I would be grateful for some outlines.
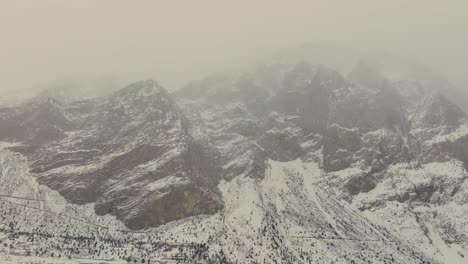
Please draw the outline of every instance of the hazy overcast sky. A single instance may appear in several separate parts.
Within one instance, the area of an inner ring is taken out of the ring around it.
[[[293,48],[305,42],[325,42],[371,49],[380,48],[399,54],[417,56],[458,84],[467,84],[468,38],[468,0],[361,0],[345,1],[323,0],[294,1],[256,0],[216,0],[154,1],[83,0],[67,1],[33,0],[29,1],[13,0],[0,0],[0,95],[29,91],[62,82],[82,80],[91,81],[113,79],[126,82],[152,77],[170,89],[223,68],[244,64],[282,49]]]

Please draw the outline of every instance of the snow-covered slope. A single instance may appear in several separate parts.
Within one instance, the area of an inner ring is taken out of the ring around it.
[[[400,263],[418,263],[432,258],[421,253],[411,241],[401,239],[384,226],[370,221],[346,202],[338,199],[331,190],[324,189],[317,185],[321,180],[321,171],[315,162],[304,163],[299,160],[288,162],[269,161],[265,178],[261,180],[248,177],[238,177],[229,182],[223,181],[220,186],[227,209],[212,216],[194,217],[140,232],[131,232],[115,217],[95,215],[92,205],[71,205],[55,191],[38,184],[27,170],[24,158],[8,150],[1,150],[1,169],[5,172],[0,180],[2,184],[16,175],[15,170],[25,173],[15,181],[16,196],[8,194],[1,197],[2,224],[0,230],[3,245],[0,249],[0,259],[18,260],[31,258],[58,263],[98,261],[116,262],[130,260],[174,261],[179,258],[203,261],[210,263],[227,261],[257,263],[263,262],[302,263],[316,262],[359,263],[384,260]]]

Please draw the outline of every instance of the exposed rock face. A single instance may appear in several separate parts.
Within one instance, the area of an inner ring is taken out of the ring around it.
[[[363,176],[359,176],[349,179],[343,186],[343,187],[346,191],[347,192],[352,195],[357,195],[360,193],[366,193],[370,191],[376,187],[376,183],[371,175],[361,175]]]
[[[354,130],[341,127],[338,124],[334,124],[330,126],[329,125],[324,142],[323,155],[324,169],[328,171],[336,171],[344,169],[349,167],[353,161],[353,157],[354,153],[361,149],[362,142],[361,135],[355,128]]]

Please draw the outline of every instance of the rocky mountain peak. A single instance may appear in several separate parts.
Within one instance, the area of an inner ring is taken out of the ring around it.
[[[116,96],[117,97],[143,97],[157,95],[162,95],[167,96],[167,92],[166,89],[159,85],[159,83],[152,79],[148,79],[146,80],[137,82],[130,84],[114,93],[112,97]]]
[[[145,116],[152,119],[159,119],[168,117],[169,114],[178,116],[178,107],[167,91],[154,80],[149,79],[131,84],[111,94],[107,99],[103,101],[103,111],[113,116],[117,113],[120,116],[114,116],[117,118],[132,118],[138,115],[138,119],[145,117]]]

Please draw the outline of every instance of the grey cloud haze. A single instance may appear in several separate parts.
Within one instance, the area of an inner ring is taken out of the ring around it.
[[[416,57],[447,77],[459,86],[468,86],[466,75],[468,52],[468,1],[449,0],[379,1],[364,0],[350,1],[265,1],[220,1],[210,0],[188,1],[49,1],[33,1],[1,0],[0,5],[0,95],[5,96],[32,92],[61,83],[78,82],[84,85],[97,85],[103,83],[123,83],[152,77],[171,90],[189,81],[226,68],[252,63],[277,51],[295,47],[307,42],[320,42],[330,43],[362,49],[384,49],[392,53]]]

